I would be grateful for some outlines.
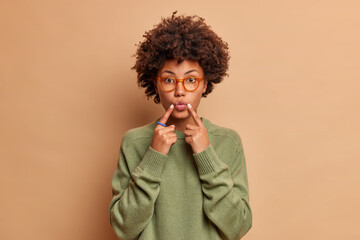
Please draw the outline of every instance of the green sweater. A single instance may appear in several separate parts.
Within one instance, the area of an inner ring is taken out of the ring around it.
[[[202,117],[202,121],[208,132],[210,146],[201,153],[193,154],[191,146],[186,143],[184,132],[176,131],[177,141],[170,149],[168,156],[161,154],[150,147],[156,122],[128,131],[122,141],[118,164],[112,180],[113,198],[110,204],[110,221],[117,236],[124,240],[135,239],[174,240],[178,239],[191,240],[240,239],[252,226],[252,215],[249,203],[247,174],[244,153],[240,137],[235,131],[217,126]]]

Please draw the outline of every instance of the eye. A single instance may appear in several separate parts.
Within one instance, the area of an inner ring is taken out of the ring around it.
[[[170,84],[168,83],[173,83],[174,81],[174,79],[172,78],[165,78],[161,81],[163,81],[163,83]]]
[[[196,83],[197,81],[198,80],[194,77],[190,77],[186,79],[186,82],[191,83]]]

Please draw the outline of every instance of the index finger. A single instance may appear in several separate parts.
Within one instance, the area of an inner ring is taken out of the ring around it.
[[[159,121],[160,123],[165,124],[166,124],[166,123],[174,108],[174,107],[173,103],[167,110]]]
[[[188,109],[190,112],[195,122],[198,126],[203,126],[202,122],[200,118],[196,112],[189,103],[188,105]]]

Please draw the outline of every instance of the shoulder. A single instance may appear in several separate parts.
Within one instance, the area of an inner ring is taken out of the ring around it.
[[[156,125],[154,123],[150,123],[143,126],[131,129],[126,132],[123,137],[122,142],[122,146],[128,146],[128,145],[133,143],[136,142],[149,139],[152,139],[153,132]]]
[[[213,123],[207,119],[203,117],[203,123],[207,130],[209,137],[211,137],[217,140],[218,141],[224,141],[228,143],[231,143],[238,147],[243,145],[242,144],[241,138],[240,136],[237,131],[236,131],[232,129],[220,126]]]

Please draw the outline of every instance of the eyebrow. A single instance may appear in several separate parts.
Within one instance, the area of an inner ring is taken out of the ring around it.
[[[198,72],[199,73],[196,69],[192,69],[186,72],[185,73],[184,75],[194,72]],[[175,75],[175,73],[169,70],[165,70],[160,74],[165,73],[169,73]]]

